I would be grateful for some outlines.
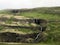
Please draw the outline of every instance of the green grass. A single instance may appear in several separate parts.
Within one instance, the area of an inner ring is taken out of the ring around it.
[[[35,33],[39,32],[39,30],[35,30],[23,28],[18,28],[15,30],[21,31],[25,33]]]
[[[49,14],[45,14],[34,12],[27,12],[29,13],[25,12],[27,13],[22,13],[21,16],[24,16],[32,18],[37,18],[50,20],[60,20],[60,16],[58,15]]]
[[[0,45],[60,45],[60,43],[58,42],[54,42],[52,43],[21,43],[13,44],[9,43],[11,44],[7,43],[0,43]]]

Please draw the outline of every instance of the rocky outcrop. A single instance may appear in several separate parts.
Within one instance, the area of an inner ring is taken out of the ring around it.
[[[22,43],[31,43],[31,42],[35,42],[38,41],[38,42],[43,39],[40,39],[41,37],[40,36],[38,40],[35,40],[35,39],[38,33],[33,33],[33,34],[18,34],[18,33],[12,33],[12,32],[3,32],[3,33],[0,33],[0,42],[22,42]],[[40,40],[39,40],[40,39]]]
[[[2,24],[0,25],[2,26],[4,26],[7,27],[5,26],[10,27],[17,28],[15,27],[20,28],[26,28],[35,29],[36,31],[36,29],[43,31],[45,31],[47,27],[47,20],[41,19],[18,19],[14,18],[13,17],[12,22],[15,22],[16,20],[16,24],[15,25],[17,26],[12,26],[8,25],[4,24],[6,25]],[[18,21],[19,23],[19,25],[22,24],[28,24],[30,27],[27,27],[22,25],[22,26],[18,26],[17,23]],[[0,20],[0,21],[4,21],[5,19],[5,21],[10,19],[6,18],[4,18]],[[29,24],[31,24],[32,23],[36,25],[36,27],[32,27],[35,25],[30,26]],[[42,30],[41,29],[42,27]]]

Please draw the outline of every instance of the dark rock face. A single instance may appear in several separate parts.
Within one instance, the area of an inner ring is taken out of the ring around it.
[[[0,42],[22,42],[26,43],[30,42],[34,42],[34,40],[36,37],[38,33],[28,34],[25,35],[21,34],[14,33],[8,32],[4,32],[6,33],[0,33]],[[30,40],[29,41],[29,39],[30,39]]]
[[[35,23],[38,25],[40,25],[40,29],[38,29],[42,31],[42,32],[46,30],[47,26],[47,20],[41,19],[34,19]],[[41,28],[42,28],[42,29],[41,30]]]
[[[18,13],[20,11],[18,10],[10,10],[10,12],[14,13]]]
[[[47,23],[47,20],[41,19],[34,19],[35,23],[39,25],[39,24],[43,23]]]

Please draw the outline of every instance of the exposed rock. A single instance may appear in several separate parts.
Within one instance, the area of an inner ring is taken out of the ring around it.
[[[3,32],[5,33],[0,33],[0,42],[20,42],[29,43],[34,42],[39,40],[35,40],[35,36],[36,37],[38,33],[28,34],[21,34],[8,32]]]

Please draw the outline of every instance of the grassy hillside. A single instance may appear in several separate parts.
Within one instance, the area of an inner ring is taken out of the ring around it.
[[[36,18],[45,19],[49,21],[54,21],[56,22],[49,22],[48,25],[48,26],[45,32],[44,33],[45,37],[46,35],[45,40],[41,41],[44,42],[40,45],[55,45],[54,43],[57,42],[56,45],[58,45],[59,45],[60,39],[60,7],[48,7],[50,8],[45,7],[44,8],[40,8],[28,9],[18,9],[21,10],[17,13],[13,13],[9,10],[0,11],[0,15],[7,15],[5,16],[10,15],[17,16],[15,15],[20,16],[24,16],[30,18]],[[31,45],[39,45],[41,43],[37,44],[28,44]],[[25,29],[24,29],[23,32],[29,32],[24,30],[27,30]],[[18,29],[21,30],[23,29]],[[0,28],[2,28],[1,26]],[[27,43],[26,45],[28,45]],[[48,44],[45,44],[46,43]],[[4,44],[3,43],[3,45],[4,45]],[[23,43],[23,45],[24,45],[24,44]]]

